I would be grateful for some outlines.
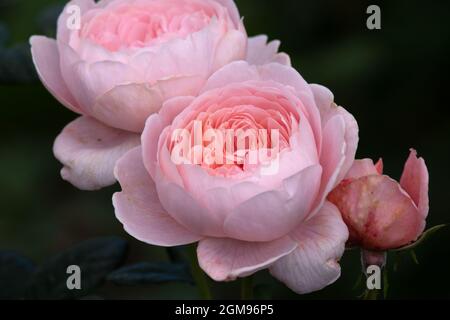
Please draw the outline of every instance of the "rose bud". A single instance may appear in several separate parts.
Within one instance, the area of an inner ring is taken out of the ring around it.
[[[346,178],[328,195],[328,200],[336,205],[339,209],[345,222],[349,229],[350,236],[347,245],[354,246],[359,246],[366,250],[381,251],[403,247],[417,240],[424,230],[429,209],[428,188],[429,177],[427,168],[423,159],[418,157],[413,149],[405,166],[403,174],[399,183],[382,173],[383,169],[382,159],[376,165],[369,159],[355,161]]]

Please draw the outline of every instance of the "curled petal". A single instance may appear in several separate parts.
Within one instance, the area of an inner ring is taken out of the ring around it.
[[[60,57],[56,41],[42,36],[34,36],[30,38],[31,50],[34,64],[41,80],[44,85],[59,102],[74,112],[81,113],[77,103],[63,80],[60,68]]]
[[[343,221],[337,208],[327,201],[318,214],[311,219],[299,226],[290,236],[299,244],[296,250],[275,262],[270,268],[271,274],[284,283],[295,292],[301,294],[308,293],[322,289],[336,281],[340,276],[340,268],[338,261],[343,254],[345,249],[345,243],[348,237],[348,231]]]
[[[231,237],[247,241],[269,241],[282,237],[291,231],[296,225],[300,223],[311,210],[312,203],[316,197],[319,189],[320,178],[322,171],[320,165],[316,165],[307,168],[284,182],[284,187],[289,195],[288,197],[280,192],[272,191],[260,194],[238,205],[227,218],[224,225],[226,234]]]
[[[94,107],[91,111],[91,115],[116,128],[136,132],[142,132],[145,120],[153,113],[157,112],[161,106],[162,102],[160,95],[145,84],[129,84],[115,87],[97,99]]]
[[[365,176],[372,175],[377,175],[382,174],[382,164],[381,159],[375,166],[371,159],[363,159],[361,160],[355,160],[351,168],[347,174],[345,178],[348,179],[358,179]]]
[[[57,159],[65,166],[61,172],[63,179],[68,181],[80,189],[85,190],[96,190],[114,184],[115,180],[113,172],[116,161],[128,151],[140,144],[139,135],[108,127],[97,121],[91,118],[83,116],[70,123],[57,138],[54,145],[54,153]]]
[[[291,64],[290,59],[288,55],[284,53],[279,53],[278,50],[280,45],[280,41],[276,40],[272,41],[268,43],[268,37],[265,35],[262,35],[249,38],[246,61],[253,65],[263,65],[267,63],[276,62],[286,65],[290,66]]]
[[[288,237],[285,237],[274,241],[263,243],[255,243],[229,239],[208,238],[200,241],[197,251],[199,263],[201,267],[210,277],[216,281],[232,281],[240,277],[246,277],[268,267],[279,259],[295,250],[297,244]]]
[[[341,107],[338,107],[334,102],[334,96],[330,90],[320,85],[312,84],[311,88],[314,94],[316,104],[319,109],[321,115],[323,127],[327,126],[328,122],[332,120],[334,117],[339,116],[344,120],[345,126],[345,130],[344,137],[346,145],[345,152],[345,157],[341,168],[336,178],[338,184],[345,176],[351,167],[355,158],[359,140],[359,130],[358,125],[355,119],[348,111]],[[327,149],[321,148],[325,152]]]
[[[142,150],[140,146],[130,151],[119,160],[115,168],[115,175],[122,188],[122,192],[114,194],[113,201],[117,219],[123,224],[126,231],[138,240],[154,245],[163,246],[177,246],[196,242],[202,238],[192,233],[175,221],[161,206],[157,193],[155,184],[149,175],[146,171],[142,161]]]
[[[401,187],[409,194],[418,208],[420,214],[423,218],[427,217],[429,209],[429,199],[428,192],[429,176],[427,167],[423,158],[418,158],[416,150],[411,150],[410,155],[406,163],[400,182]]]

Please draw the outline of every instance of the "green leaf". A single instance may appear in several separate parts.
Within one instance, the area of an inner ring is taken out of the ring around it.
[[[412,259],[416,265],[419,265],[419,262],[416,254],[414,250],[410,250],[409,252],[411,256]]]
[[[107,279],[117,285],[125,285],[129,286],[155,284],[171,282],[181,282],[193,284],[194,282],[188,266],[184,263],[175,263],[160,262],[156,263],[141,263],[121,268],[108,275]]]
[[[9,299],[16,299],[23,298],[26,287],[31,276],[35,268],[33,264],[29,259],[14,252],[0,252],[0,300]]]
[[[358,277],[353,287],[352,286],[352,290],[354,290],[358,289],[361,285],[363,281],[363,273],[359,273]]]
[[[447,227],[447,225],[439,225],[434,227],[433,227],[424,232],[419,239],[415,242],[409,245],[393,250],[391,251],[398,252],[407,250],[411,250],[416,248],[423,243],[438,231],[445,227]]]
[[[84,242],[50,259],[41,266],[32,277],[30,286],[26,297],[30,299],[75,299],[83,297],[89,294],[102,283],[106,276],[118,267],[123,261],[127,252],[127,243],[123,240],[116,238],[100,238]],[[70,274],[67,274],[67,268],[72,265],[80,266],[81,272],[81,290],[69,290],[67,287],[67,280]]]

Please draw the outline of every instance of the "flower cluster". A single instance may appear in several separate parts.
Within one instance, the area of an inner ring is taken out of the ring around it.
[[[296,292],[305,293],[321,289],[340,277],[339,262],[350,234],[350,242],[372,250],[385,250],[410,244],[423,232],[428,211],[428,175],[424,161],[412,153],[400,184],[382,175],[381,163],[375,166],[370,160],[355,161],[358,142],[358,124],[349,112],[335,103],[333,93],[323,86],[309,83],[292,67],[288,54],[278,52],[279,41],[268,42],[267,36],[248,37],[234,0],[71,0],[60,16],[56,40],[34,35],[30,40],[34,63],[44,86],[65,106],[80,115],[57,136],[54,146],[55,157],[63,164],[62,177],[80,189],[95,190],[119,182],[123,190],[112,197],[116,216],[130,235],[149,244],[167,247],[198,243],[197,255],[200,266],[215,281],[226,281],[248,276],[262,269],[269,269],[272,275]],[[67,23],[73,12],[80,14],[77,29]],[[80,10],[66,10],[75,6]]]

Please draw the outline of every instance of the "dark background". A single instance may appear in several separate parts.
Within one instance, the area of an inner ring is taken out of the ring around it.
[[[366,27],[366,9],[372,2],[357,0],[338,1],[316,0],[236,0],[250,35],[265,33],[271,38],[282,40],[282,50],[290,54],[294,65],[308,82],[324,84],[335,93],[336,101],[353,113],[359,122],[361,138],[358,157],[384,158],[386,173],[398,178],[411,147],[415,147],[426,160],[430,173],[430,207],[429,226],[450,222],[449,190],[450,166],[449,70],[450,44],[450,1],[378,1],[382,11],[382,30],[369,31]],[[0,153],[0,250],[8,249],[22,253],[38,263],[68,247],[83,240],[100,236],[121,236],[130,242],[129,263],[136,261],[162,261],[168,259],[165,249],[145,245],[128,236],[114,216],[110,195],[118,186],[94,193],[78,191],[59,177],[60,164],[52,156],[53,140],[63,127],[76,116],[57,103],[36,78],[29,54],[28,39],[33,34],[54,35],[55,20],[64,1],[50,0],[0,0]],[[388,298],[450,298],[450,231],[445,229],[416,250],[420,264],[416,265],[408,255],[401,256],[397,271],[393,270],[395,256],[391,254],[389,272],[390,284]],[[355,299],[363,290],[355,285],[360,273],[358,252],[347,252],[342,261],[342,277],[333,285],[312,295],[298,296],[262,271],[255,278],[258,293],[268,298],[323,299]],[[198,298],[196,287],[176,283],[121,288],[106,282],[96,293],[105,298]],[[238,298],[239,283],[212,284],[216,298]]]

